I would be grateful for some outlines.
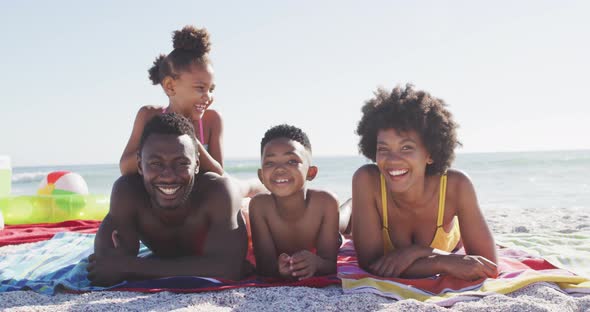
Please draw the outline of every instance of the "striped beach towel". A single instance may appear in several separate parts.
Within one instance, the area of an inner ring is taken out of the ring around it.
[[[558,268],[545,260],[516,249],[499,247],[498,251],[499,259],[499,277],[494,279],[482,279],[475,281],[465,281],[446,275],[440,275],[428,278],[415,279],[387,278],[375,276],[359,268],[353,241],[347,240],[340,251],[338,266],[338,276],[341,280],[344,293],[371,293],[399,300],[408,299],[414,299],[443,306],[450,306],[457,302],[475,300],[493,294],[505,294],[515,291],[533,283],[544,283],[571,295],[583,295],[590,294],[590,279],[576,275],[566,270]]]
[[[220,279],[188,276],[182,277],[174,277],[140,281],[126,281],[111,287],[102,287],[92,286],[87,278],[87,257],[93,253],[93,246],[95,234],[90,234],[67,232],[59,232],[49,240],[33,243],[31,247],[17,252],[0,256],[0,292],[23,290],[31,290],[43,294],[52,295],[59,291],[78,293],[82,292],[108,290],[148,292],[170,291],[177,292],[197,292],[219,290],[244,287],[304,286],[311,287],[325,287],[331,285],[340,285],[340,280],[334,275],[316,277],[300,281],[290,281],[254,276],[238,281],[233,281]],[[145,246],[141,245],[139,256],[147,256],[151,253]]]

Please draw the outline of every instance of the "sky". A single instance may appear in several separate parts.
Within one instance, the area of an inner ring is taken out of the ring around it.
[[[0,155],[9,155],[14,166],[63,165],[117,163],[129,137],[137,111],[144,105],[168,105],[168,100],[160,87],[151,85],[147,72],[156,55],[172,51],[171,32],[189,24],[209,29],[212,43],[211,57],[215,73],[215,101],[212,107],[222,114],[224,125],[224,153],[228,159],[259,157],[259,143],[265,131],[274,124],[287,123],[301,127],[310,137],[315,156],[358,155],[356,126],[361,116],[361,107],[379,86],[388,89],[408,83],[445,100],[459,125],[459,138],[463,145],[457,152],[489,152],[590,149],[590,102],[587,95],[590,69],[590,1],[580,1],[207,1],[24,1],[0,1],[0,65],[3,70],[0,87]]]

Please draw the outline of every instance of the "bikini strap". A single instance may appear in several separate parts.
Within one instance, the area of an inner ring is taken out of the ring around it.
[[[437,228],[442,226],[443,224],[444,217],[445,203],[447,180],[447,176],[446,171],[441,177],[440,181],[439,198],[438,212],[437,223]]]
[[[387,193],[385,181],[383,174],[380,174],[381,189],[382,209],[382,214],[383,226],[382,224],[383,229],[388,229],[388,223],[387,202]]]

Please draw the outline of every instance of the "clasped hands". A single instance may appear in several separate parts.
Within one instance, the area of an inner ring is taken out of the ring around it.
[[[307,250],[302,250],[290,255],[283,253],[278,257],[278,267],[280,275],[285,278],[291,278],[301,280],[314,276],[318,268],[318,256]]]

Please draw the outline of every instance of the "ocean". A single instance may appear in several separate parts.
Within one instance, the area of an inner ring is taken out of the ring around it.
[[[546,151],[542,152],[476,153],[459,153],[452,167],[463,170],[470,176],[475,186],[480,206],[497,241],[507,245],[515,245],[540,254],[556,264],[566,267],[580,274],[590,276],[590,151]],[[96,165],[13,167],[12,184],[12,195],[35,194],[42,178],[49,172],[57,170],[69,170],[84,176],[91,194],[110,194],[113,183],[119,175],[118,165],[114,164]],[[361,156],[345,157],[315,157],[313,161],[319,168],[319,173],[309,187],[333,191],[342,202],[351,196],[351,177],[358,167],[369,162]],[[243,179],[255,178],[260,161],[251,159],[226,160],[225,169],[234,176]]]
[[[458,154],[452,167],[465,171],[471,178],[475,186],[482,209],[500,208],[504,209],[529,208],[556,209],[566,207],[576,207],[590,209],[590,151],[551,151],[547,152],[472,153]],[[82,175],[88,184],[90,193],[97,194],[110,194],[113,183],[119,175],[118,164],[95,165],[17,167],[13,168],[12,181],[12,195],[35,194],[42,178],[49,172],[59,170],[69,170]],[[351,179],[354,172],[359,166],[371,162],[360,156],[349,157],[314,157],[313,162],[320,169],[316,179],[310,183],[311,187],[333,191],[343,200],[351,197]],[[231,159],[226,161],[225,168],[233,176],[244,179],[256,178],[256,172],[259,167],[259,161],[251,159]]]

